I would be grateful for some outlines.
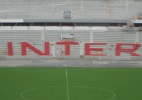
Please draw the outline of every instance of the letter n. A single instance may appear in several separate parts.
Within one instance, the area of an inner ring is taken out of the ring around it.
[[[49,49],[50,51],[49,42],[45,42],[44,45],[44,52],[41,51],[32,45],[27,42],[21,42],[21,50],[22,56],[26,56],[27,54],[27,48],[33,51],[37,54],[42,56],[46,56],[49,55]]]

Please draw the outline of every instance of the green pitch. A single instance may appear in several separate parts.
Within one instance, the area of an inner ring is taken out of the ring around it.
[[[125,68],[121,69],[117,68],[101,68],[103,69],[96,68],[92,69],[78,68],[72,68],[68,69],[60,68],[62,69],[40,68],[0,68],[0,100],[142,100],[142,69],[137,69]]]

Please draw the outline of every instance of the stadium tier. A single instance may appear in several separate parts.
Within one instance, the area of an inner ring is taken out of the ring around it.
[[[25,27],[21,26],[17,27],[12,26],[14,27],[5,27],[1,28],[0,33],[0,55],[1,59],[81,59],[112,60],[141,60],[142,58],[142,53],[141,55],[142,50],[141,45],[142,32],[138,31],[134,31],[138,28],[134,28],[133,31],[129,30],[125,31],[122,27],[93,27],[89,29],[83,27],[76,27],[75,29],[71,29],[71,27],[59,27],[47,27],[41,27],[37,26]],[[65,28],[68,30],[63,30]]]
[[[111,60],[141,60],[142,52],[141,44],[142,42],[141,38],[142,22],[142,15],[141,10],[142,6],[142,0],[80,0],[31,0],[1,0],[0,7],[0,59],[80,59]]]
[[[121,20],[126,21],[124,20],[129,20],[136,17],[139,14],[137,13],[141,13],[142,6],[142,1],[140,0],[29,0],[0,0],[1,1],[0,6],[0,18],[3,19],[52,19],[50,20],[57,19],[79,19],[77,20],[86,19],[91,19],[111,20]]]

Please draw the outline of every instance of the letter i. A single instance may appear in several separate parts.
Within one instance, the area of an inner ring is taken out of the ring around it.
[[[8,42],[7,44],[8,50],[8,56],[13,56],[13,46],[12,42]]]

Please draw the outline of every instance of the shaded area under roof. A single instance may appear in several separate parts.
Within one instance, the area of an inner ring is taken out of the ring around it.
[[[71,19],[67,20],[61,19],[24,19],[23,23],[24,22],[53,22],[66,23],[127,23],[127,20],[107,20],[105,19],[106,20],[102,19],[95,19],[89,20],[91,19],[87,20],[89,19]]]

